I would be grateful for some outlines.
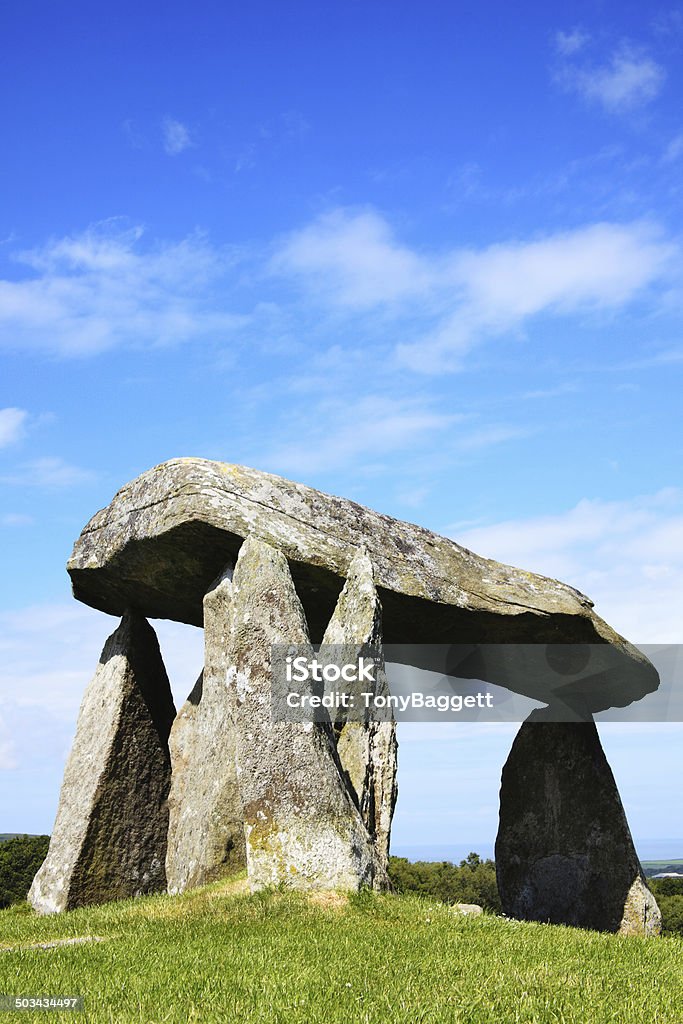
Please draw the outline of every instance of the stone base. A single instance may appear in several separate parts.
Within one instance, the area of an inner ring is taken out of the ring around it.
[[[35,877],[27,898],[41,915],[166,889],[164,866],[168,826],[167,798],[170,782],[169,731],[176,711],[155,633],[144,617],[129,611],[105,645],[98,668],[83,697],[74,743],[66,765],[58,810],[47,857]]]
[[[627,934],[656,935],[661,932],[661,917],[655,899],[648,890],[613,776],[593,722],[553,723],[544,710],[534,712],[521,727],[503,770],[500,797],[500,821],[495,853],[497,876],[503,911],[511,917]]]

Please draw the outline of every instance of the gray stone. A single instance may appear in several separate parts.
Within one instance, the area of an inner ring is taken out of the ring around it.
[[[374,842],[379,861],[385,872],[388,868],[391,824],[397,797],[397,751],[396,726],[390,711],[386,720],[355,721],[349,720],[335,726],[337,749],[343,770],[347,773],[363,819]],[[320,655],[321,662],[327,660],[326,651],[331,644],[335,650],[331,660],[340,659],[341,663],[352,665],[367,647],[380,653],[382,644],[381,605],[374,584],[372,564],[364,548],[356,554],[349,568],[348,576],[323,639]],[[388,694],[389,688],[381,663],[377,679],[377,692]],[[360,694],[356,694],[356,709],[363,707]],[[367,683],[362,683],[359,689],[367,689]]]
[[[565,584],[487,559],[427,530],[269,474],[238,466],[196,458],[171,460],[141,475],[119,491],[108,507],[93,517],[76,543],[68,566],[76,598],[110,613],[120,613],[129,605],[143,609],[147,615],[202,625],[202,597],[223,566],[235,558],[243,538],[253,534],[285,553],[315,642],[321,640],[358,544],[366,546],[382,603],[384,644],[420,644],[410,655],[422,667],[442,671],[442,664],[432,665],[433,644],[509,643],[526,652],[517,663],[513,650],[507,650],[503,677],[496,673],[495,658],[473,668],[472,678],[485,678],[546,702],[557,687],[570,705],[574,694],[592,711],[628,704],[657,688],[659,677],[648,661],[594,613],[590,599]],[[589,677],[575,681],[548,672],[544,657],[544,644],[604,644],[603,662]],[[535,645],[535,660],[523,645]]]
[[[238,780],[242,799],[246,840],[248,875],[252,889],[283,882],[296,888],[354,890],[373,883],[378,867],[370,837],[338,769],[331,727],[317,723],[273,722],[271,710],[271,645],[289,643],[305,647],[309,641],[306,621],[284,554],[252,536],[242,546],[234,573],[228,682],[235,688]]]
[[[498,886],[504,913],[511,917],[627,934],[656,935],[661,931],[661,918],[655,899],[647,888],[614,779],[592,720],[577,723],[549,722],[546,710],[534,711],[520,729],[503,770],[500,797],[500,821],[495,855]]]
[[[233,696],[226,684],[232,568],[228,568],[207,593],[203,602],[204,616],[205,663],[203,673],[173,724],[169,742],[172,766],[172,779],[169,797],[169,829],[166,869],[169,892],[175,893],[204,884],[244,867],[246,863],[241,801],[237,781]]]
[[[452,906],[453,911],[466,916],[479,916],[483,915],[483,909],[480,905],[472,904],[457,903]]]
[[[126,611],[118,629],[107,639],[97,670],[85,692],[80,711],[75,739],[67,762],[57,814],[48,853],[31,886],[29,901],[39,913],[45,914],[166,889],[164,866],[168,826],[167,797],[170,783],[169,732],[176,711],[154,631],[140,614]]]

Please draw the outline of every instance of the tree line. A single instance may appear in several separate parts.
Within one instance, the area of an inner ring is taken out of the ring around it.
[[[12,904],[26,899],[32,880],[46,856],[49,843],[49,836],[31,836],[25,835],[11,838],[0,843],[0,909],[4,909]]]

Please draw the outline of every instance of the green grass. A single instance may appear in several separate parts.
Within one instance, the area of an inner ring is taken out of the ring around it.
[[[436,1024],[548,1024],[680,1024],[683,1019],[683,939],[629,939],[547,925],[525,924],[491,916],[464,918],[443,904],[417,896],[362,893],[349,899],[318,903],[291,892],[245,893],[243,884],[222,882],[180,897],[157,896],[84,909],[50,918],[38,918],[23,904],[0,913],[0,994],[84,995],[85,1013],[7,1013],[7,1020],[64,1019],[93,1022],[247,1022],[251,1024]],[[105,941],[40,950],[20,948],[32,943],[85,935],[101,936]]]

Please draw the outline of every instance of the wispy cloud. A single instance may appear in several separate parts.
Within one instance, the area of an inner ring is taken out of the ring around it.
[[[643,107],[655,99],[662,87],[666,76],[663,67],[645,53],[628,45],[624,44],[614,51],[606,64],[584,65],[568,61],[561,68],[558,79],[566,88],[577,93],[589,102],[598,102],[608,113],[624,113]]]
[[[73,465],[60,457],[42,457],[22,464],[11,474],[0,477],[2,482],[18,486],[24,486],[51,489],[56,489],[72,487],[92,480],[95,476],[92,472]]]
[[[0,410],[0,448],[8,446],[19,440],[24,434],[28,413],[24,410],[14,407],[8,407]]]
[[[325,214],[271,246],[251,252],[215,247],[200,233],[174,243],[147,243],[142,228],[125,228],[116,220],[14,255],[24,276],[0,281],[0,348],[44,350],[67,356],[89,356],[118,347],[158,347],[190,341],[224,347],[250,336],[261,346],[280,336],[293,352],[303,355],[313,346],[310,340],[295,339],[288,323],[311,324],[312,333],[320,327],[322,310],[338,328],[343,317],[356,317],[367,346],[372,338],[397,367],[408,366],[420,373],[456,369],[467,352],[484,339],[517,330],[538,313],[566,316],[592,309],[618,308],[664,284],[678,250],[657,226],[646,221],[595,223],[541,237],[501,242],[478,249],[429,250],[404,243],[379,211],[336,209]],[[262,288],[258,297],[253,287],[257,280]]]
[[[304,422],[291,421],[297,440],[285,442],[265,454],[264,463],[282,472],[304,474],[322,471],[338,471],[352,465],[375,463],[398,451],[408,452],[450,428],[465,417],[435,411],[428,402],[419,399],[389,398],[379,395],[367,395],[355,401],[320,401]]]
[[[34,521],[32,517],[21,513],[5,513],[0,518],[0,524],[4,527],[19,527],[32,524]]]
[[[572,508],[555,514],[504,521],[490,525],[450,531],[455,540],[480,554],[568,582],[589,595],[595,601],[596,611],[629,638],[642,643],[682,643],[683,603],[680,581],[683,571],[683,493],[671,487],[650,495],[619,501],[584,499]]]
[[[683,133],[680,133],[673,137],[666,147],[662,156],[662,163],[671,163],[680,159],[683,154]]]
[[[142,227],[124,228],[118,220],[95,225],[83,233],[49,241],[45,245],[16,254],[14,259],[27,271],[21,280],[0,280],[0,346],[15,349],[41,349],[71,356],[87,356],[123,345],[153,346],[225,336],[244,323],[244,318],[230,313],[215,295],[213,289],[236,261],[233,253],[213,247],[201,234],[193,235],[179,242],[145,245]]]
[[[576,27],[569,31],[558,31],[555,35],[554,41],[557,51],[563,56],[569,56],[573,55],[585,47],[590,40],[590,36],[579,28]]]
[[[102,614],[74,601],[67,604],[40,604],[0,614],[0,706],[8,735],[17,737],[12,749],[5,752],[12,763],[5,763],[5,768],[36,764],[45,757],[54,761],[56,768],[68,751],[83,691],[95,671],[105,639],[117,626],[119,620]],[[203,659],[201,630],[171,622],[154,622],[177,705],[184,701],[198,675]],[[56,799],[60,775],[57,770],[54,777]],[[0,722],[0,752],[4,738]]]
[[[388,223],[374,210],[354,211],[338,209],[324,214],[303,229],[291,233],[275,254],[270,267],[276,272],[296,276],[309,288],[328,301],[359,309],[402,301],[429,292],[434,286],[435,268],[433,264],[397,241]]]
[[[165,151],[168,155],[175,156],[194,146],[194,144],[188,126],[182,122],[168,116],[162,121],[162,127],[164,146]]]
[[[598,223],[531,240],[500,243],[485,248],[434,253],[417,251],[400,242],[378,212],[335,210],[288,237],[272,259],[271,268],[298,281],[310,301],[355,315],[361,312],[406,313],[415,333],[422,328],[416,341],[396,344],[398,362],[420,373],[456,369],[465,353],[484,338],[517,329],[529,318],[544,312],[564,316],[589,309],[619,308],[666,275],[678,251],[657,226],[645,221],[626,224]]]

